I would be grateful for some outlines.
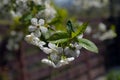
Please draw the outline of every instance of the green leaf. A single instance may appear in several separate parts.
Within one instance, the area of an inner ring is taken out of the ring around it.
[[[69,20],[67,23],[67,31],[69,35],[69,37],[72,37],[72,32],[74,32],[72,22]]]
[[[53,41],[49,41],[49,42],[54,43],[64,43],[68,41],[70,39],[66,38],[65,39],[61,39]]]
[[[96,45],[92,42],[86,39],[80,38],[82,39],[78,39],[80,46],[81,46],[88,50],[92,52],[98,53],[98,49]]]
[[[62,31],[58,31],[56,32],[47,39],[49,41],[55,41],[56,40],[69,38],[69,37],[68,33]]]
[[[69,33],[74,32],[72,22],[69,20],[67,23],[67,30]]]
[[[72,38],[76,37],[81,34],[84,33],[85,29],[86,30],[88,23],[84,23],[80,26],[79,27],[75,33],[72,33]]]

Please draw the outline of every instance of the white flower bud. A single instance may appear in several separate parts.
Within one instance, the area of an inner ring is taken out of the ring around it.
[[[56,68],[56,64],[55,66],[54,62],[50,61],[52,60],[46,59],[45,58],[40,61],[43,63],[48,64],[48,65],[53,67]]]
[[[70,62],[74,60],[76,58],[72,57],[69,57],[71,58],[66,58],[67,61]]]
[[[25,40],[26,41],[29,43],[31,43],[33,37],[30,35],[26,35]]]
[[[75,57],[79,57],[80,53],[80,50],[75,50]]]

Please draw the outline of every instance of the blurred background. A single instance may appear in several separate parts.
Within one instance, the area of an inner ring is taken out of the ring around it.
[[[10,28],[8,27],[13,23],[11,20],[11,15],[7,13],[6,0],[4,0],[4,4],[6,4],[5,6],[2,7],[2,1],[0,4],[0,80],[120,80],[120,0],[53,0],[55,8],[60,8],[59,13],[59,14],[63,15],[62,18],[67,18],[64,16],[68,15],[66,16],[71,19],[72,17],[73,22],[76,21],[80,24],[84,22],[89,22],[89,24],[85,32],[84,37],[94,42],[97,46],[99,50],[99,54],[95,54],[91,52],[81,49],[81,53],[79,57],[69,64],[64,66],[57,69],[55,69],[51,67],[41,63],[41,59],[47,55],[44,55],[42,51],[36,47],[25,42],[24,40],[24,36],[25,36],[22,31],[19,30],[23,27],[16,28],[15,29],[13,24],[12,26],[14,27]],[[24,25],[20,25],[18,26],[22,26]],[[24,33],[26,33],[25,30]]]

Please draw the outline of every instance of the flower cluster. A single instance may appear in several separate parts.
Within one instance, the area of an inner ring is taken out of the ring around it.
[[[41,18],[41,14],[42,16],[43,17],[49,22],[54,18],[56,14],[56,10],[54,8],[51,4],[50,0],[16,0],[15,2],[15,6],[18,6],[14,8],[16,8],[16,11],[12,10],[9,12],[11,13],[13,17],[21,17],[25,14],[30,12],[34,13],[35,16],[39,18]],[[35,7],[37,11],[34,10]],[[44,8],[43,10],[42,8],[43,6]],[[35,6],[30,6],[33,5]],[[41,7],[41,10],[40,8]]]
[[[63,65],[67,64],[72,61],[77,57],[80,55],[80,49],[83,47],[81,46],[80,46],[78,42],[75,42],[73,41],[68,44],[64,45],[65,43],[64,44],[58,43],[54,43],[49,41],[47,37],[47,40],[45,36],[49,33],[49,37],[53,35],[54,33],[53,31],[49,31],[51,30],[49,29],[45,26],[45,21],[42,19],[32,18],[31,21],[32,26],[31,24],[28,28],[28,29],[30,33],[29,35],[26,35],[25,40],[29,43],[38,47],[45,53],[48,55],[48,58],[45,58],[40,61],[43,63],[45,63],[49,65],[54,67],[55,68],[61,67]],[[83,35],[82,34],[76,37],[79,39],[82,38]],[[59,30],[58,32],[60,32]]]

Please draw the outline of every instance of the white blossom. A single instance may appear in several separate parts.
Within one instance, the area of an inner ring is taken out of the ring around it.
[[[98,27],[99,25],[99,30],[105,32],[106,30],[106,25],[102,23],[99,23]]]
[[[106,32],[101,36],[98,38],[103,41],[104,40],[115,38],[117,36],[115,32],[112,30],[110,30]]]
[[[89,26],[88,25],[85,32],[88,34],[90,34],[92,30],[93,29]]]

